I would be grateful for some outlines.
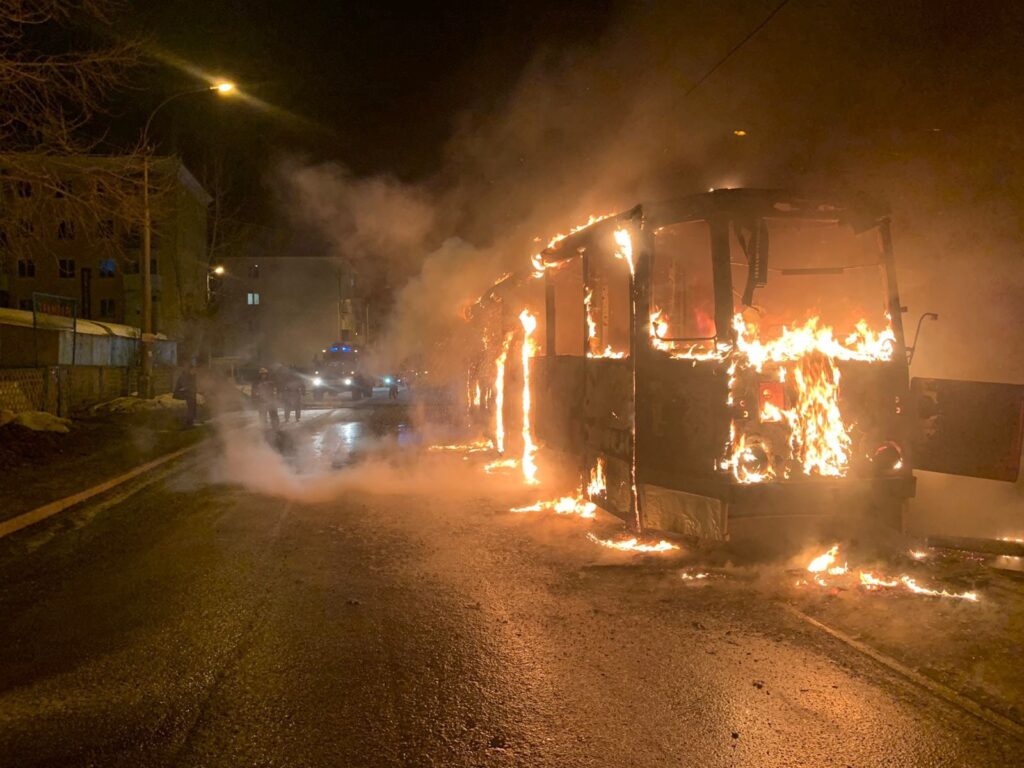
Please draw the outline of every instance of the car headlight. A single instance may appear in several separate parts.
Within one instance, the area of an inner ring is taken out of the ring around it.
[[[345,386],[351,386],[353,381],[351,378],[344,378],[343,382]]]
[[[393,383],[393,379],[390,377],[384,377],[384,382],[386,385],[390,385]]]
[[[314,377],[312,382],[313,386],[317,387],[322,386],[323,382],[322,378],[320,377]]]

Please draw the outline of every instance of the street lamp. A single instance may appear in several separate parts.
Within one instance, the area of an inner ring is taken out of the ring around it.
[[[224,265],[218,265],[209,269],[206,276],[207,292],[207,302],[208,306],[212,302],[213,292],[213,281],[215,277],[218,278],[223,276],[226,272]]]
[[[150,202],[149,165],[149,131],[155,115],[170,102],[188,95],[211,92],[224,96],[230,95],[236,92],[236,87],[232,82],[222,81],[212,85],[178,92],[169,96],[152,110],[147,119],[143,132],[143,246],[141,270],[142,274],[141,284],[142,294],[142,374],[140,384],[140,392],[147,398],[152,396],[152,370],[153,366],[151,342],[153,334],[152,311],[152,284],[151,275],[152,255],[151,251],[152,229]]]

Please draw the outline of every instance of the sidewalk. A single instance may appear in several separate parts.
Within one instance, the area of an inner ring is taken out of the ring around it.
[[[74,421],[70,433],[36,432],[12,424],[0,428],[0,522],[111,479],[153,459],[198,442],[209,434],[209,426],[181,429],[180,414],[177,410],[83,417]]]

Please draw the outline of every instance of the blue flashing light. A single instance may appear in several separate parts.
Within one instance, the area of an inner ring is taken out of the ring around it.
[[[340,351],[347,352],[351,351],[351,347],[347,346],[342,346]]]
[[[333,352],[338,352],[339,350],[338,346],[335,345],[335,346],[330,347],[330,350]]]

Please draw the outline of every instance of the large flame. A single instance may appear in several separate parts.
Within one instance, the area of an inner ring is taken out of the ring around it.
[[[763,404],[758,413],[761,422],[786,422],[790,454],[805,476],[844,477],[849,469],[851,438],[839,407],[840,373],[838,361],[886,361],[892,359],[895,337],[891,327],[876,334],[863,320],[856,322],[855,331],[841,341],[835,337],[831,328],[823,325],[814,316],[801,326],[783,327],[778,337],[766,341],[761,339],[756,326],[737,313],[733,322],[737,341],[730,353],[728,405],[734,406],[740,369],[763,373],[769,365],[775,377],[788,385],[795,396],[789,409],[774,403]],[[771,464],[770,446],[762,444],[753,449],[747,437],[734,420],[730,427],[730,440],[724,465],[740,483],[765,482],[777,475]]]
[[[505,369],[509,350],[513,336],[511,331],[504,338],[501,350],[496,360],[495,391],[495,428],[495,443],[498,454],[503,454],[505,450],[504,403]]]
[[[536,446],[533,435],[532,428],[530,377],[530,361],[536,350],[536,345],[533,339],[533,334],[537,326],[537,318],[525,308],[519,316],[524,332],[521,353],[523,376],[522,411],[522,428],[523,450],[521,463],[524,480],[527,484],[537,484]]]

